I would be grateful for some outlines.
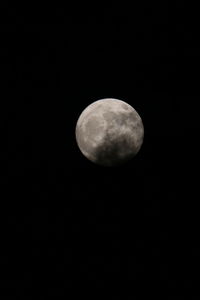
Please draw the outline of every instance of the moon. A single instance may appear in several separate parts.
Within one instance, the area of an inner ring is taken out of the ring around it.
[[[80,150],[85,157],[96,164],[104,166],[113,166],[122,164],[133,158],[139,151],[142,145],[144,136],[144,129],[142,120],[137,111],[130,105],[124,101],[112,98],[105,98],[94,102],[85,108],[78,119],[75,130],[76,141]]]

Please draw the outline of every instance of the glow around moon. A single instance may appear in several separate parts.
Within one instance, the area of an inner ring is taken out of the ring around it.
[[[99,165],[110,166],[121,164],[135,156],[139,151],[142,145],[144,136],[144,129],[141,117],[133,107],[127,103],[121,100],[110,98],[106,98],[94,102],[87,107],[85,109],[81,114],[77,122],[75,133],[78,146],[83,155],[91,161]]]

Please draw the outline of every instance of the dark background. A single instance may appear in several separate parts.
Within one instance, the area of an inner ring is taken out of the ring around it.
[[[0,209],[1,213],[0,292],[9,299],[14,299],[18,296],[25,299],[47,299],[54,297],[58,299],[84,297],[90,293],[95,300],[100,295],[112,299],[143,299],[147,296],[171,299],[183,299],[184,294],[190,299],[199,299],[195,290],[198,286],[199,252],[199,216],[197,190],[197,163],[199,80],[199,25],[197,8],[186,6],[183,1],[174,1],[171,7],[167,2],[160,4],[135,4],[129,7],[118,3],[85,5],[33,7],[6,7],[2,9],[1,42],[0,50],[1,86],[1,188]],[[138,111],[143,120],[145,130],[144,143],[138,155],[126,165],[115,168],[106,168],[95,165],[83,157],[76,144],[75,137],[75,128],[78,117],[85,107],[95,100],[111,97],[126,101]]]

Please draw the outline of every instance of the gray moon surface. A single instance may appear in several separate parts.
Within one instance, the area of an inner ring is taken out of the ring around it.
[[[77,143],[80,150],[85,157],[96,164],[104,166],[113,166],[125,163],[134,157],[139,151],[142,145],[144,136],[144,129],[142,119],[134,108],[124,101],[112,98],[105,98],[94,102],[85,108],[79,117],[76,125],[75,134]]]

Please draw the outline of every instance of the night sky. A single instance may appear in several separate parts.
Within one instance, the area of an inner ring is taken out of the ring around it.
[[[23,299],[48,299],[52,297],[59,299],[80,299],[91,294],[94,299],[107,295],[109,299],[144,299],[158,295],[160,299],[180,299],[183,294],[188,294],[188,299],[200,299],[192,297],[198,284],[199,249],[198,240],[199,233],[198,198],[195,191],[197,180],[197,160],[199,81],[199,29],[197,9],[187,7],[181,2],[175,1],[172,8],[167,2],[159,5],[143,4],[126,7],[121,4],[103,5],[64,7],[32,7],[4,8],[3,13],[4,17],[1,29],[0,63],[1,71],[1,99],[0,118],[2,135],[1,158],[1,226],[0,275],[1,293],[12,299],[19,295]],[[132,105],[141,116],[144,126],[144,143],[136,157],[124,165],[112,168],[98,166],[87,160],[78,149],[75,138],[75,126],[81,112],[92,102],[106,97],[120,99]]]

